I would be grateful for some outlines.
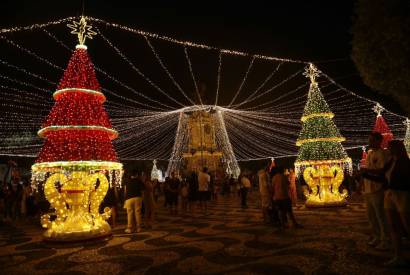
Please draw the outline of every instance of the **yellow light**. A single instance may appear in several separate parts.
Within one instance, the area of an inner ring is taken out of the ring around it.
[[[306,116],[302,116],[301,119],[301,121],[304,122],[309,119],[311,118],[318,117],[322,117],[333,118],[334,116],[334,114],[332,113],[314,113]]]
[[[46,172],[67,169],[73,170],[81,168],[85,169],[94,170],[122,170],[123,165],[118,162],[102,161],[60,161],[56,162],[47,162],[37,163],[32,166],[32,172],[42,171]]]
[[[48,178],[45,184],[45,193],[47,199],[55,210],[56,219],[51,222],[49,214],[41,216],[41,225],[48,230],[43,234],[47,240],[60,241],[76,241],[109,235],[111,231],[110,227],[105,220],[109,217],[109,212],[105,211],[103,215],[100,215],[98,209],[109,187],[109,181],[103,173],[98,173],[90,174],[89,171],[73,171],[70,173],[55,173]],[[61,185],[61,193],[56,188],[56,181]],[[97,189],[96,187],[98,179],[100,183]]]
[[[328,160],[317,160],[299,161],[295,162],[295,166],[304,166],[311,165],[313,166],[318,165],[322,165],[326,164],[328,165],[333,164],[348,163],[352,163],[352,162],[351,158],[344,158],[346,159]]]
[[[341,142],[345,141],[345,138],[343,137],[332,137],[330,138],[316,138],[300,140],[297,140],[296,145],[296,146],[300,146],[305,143],[312,142],[328,141],[333,142]]]
[[[67,26],[71,29],[72,29],[71,33],[77,35],[80,45],[81,46],[83,46],[85,42],[86,38],[92,39],[94,35],[98,34],[92,30],[92,26],[87,24],[86,18],[82,15],[81,18],[78,22],[73,20],[72,24],[67,24]]]
[[[310,190],[305,191],[305,195],[307,199],[306,204],[307,207],[318,207],[341,206],[346,205],[347,190],[344,189],[340,194],[339,189],[344,177],[343,169],[338,166],[321,165],[317,168],[309,167],[304,170],[303,176]]]

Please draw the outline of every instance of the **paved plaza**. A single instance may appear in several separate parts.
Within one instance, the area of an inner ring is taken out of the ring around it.
[[[119,224],[110,240],[78,245],[53,246],[43,242],[41,237],[42,229],[33,221],[29,225],[20,222],[13,226],[4,224],[1,228],[0,257],[1,274],[195,274],[410,274],[410,269],[399,269],[391,270],[383,268],[383,264],[388,258],[388,254],[370,249],[366,244],[368,228],[363,204],[359,202],[351,203],[347,208],[312,210],[299,205],[295,211],[298,220],[304,225],[304,229],[290,229],[284,232],[261,223],[261,215],[256,196],[252,196],[249,209],[243,210],[239,207],[239,197],[221,198],[211,204],[208,215],[180,216],[170,216],[167,209],[159,207],[155,229],[135,234],[124,234],[125,213],[121,213]]]

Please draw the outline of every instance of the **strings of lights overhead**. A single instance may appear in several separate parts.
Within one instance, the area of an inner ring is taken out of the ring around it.
[[[295,144],[301,129],[300,121],[307,98],[309,83],[301,74],[309,62],[254,54],[247,52],[220,48],[204,44],[180,40],[104,21],[96,18],[86,17],[89,22],[95,26],[98,34],[89,46],[88,52],[92,55],[97,75],[107,99],[104,105],[119,136],[114,143],[120,159],[153,159],[170,160],[174,168],[178,166],[188,138],[186,115],[193,110],[216,111],[216,137],[219,149],[223,151],[227,159],[235,170],[235,161],[276,158],[296,155],[298,150]],[[0,29],[0,49],[8,53],[0,56],[0,138],[0,155],[11,155],[36,156],[44,141],[35,135],[53,104],[52,96],[65,66],[63,59],[59,60],[59,53],[72,53],[71,41],[62,34],[67,32],[65,24],[75,18],[68,18],[31,26]],[[372,128],[376,117],[372,109],[377,103],[343,87],[323,71],[318,79],[319,88],[335,116],[333,121],[347,140],[342,144],[347,148],[358,148],[367,143],[367,136]],[[151,73],[143,70],[146,61],[138,58],[139,52],[132,52],[126,44],[131,42],[152,55],[152,61],[168,78],[159,80]],[[396,137],[404,138],[407,124],[402,124],[406,118],[383,108],[382,114]],[[201,97],[198,84],[205,71],[213,76],[213,83],[206,83],[210,88],[205,91],[208,96],[215,99],[212,106]],[[212,72],[194,57],[198,51],[209,59],[214,59],[215,67]],[[29,34],[42,34],[44,50],[23,38]],[[48,53],[47,44],[54,49]],[[123,40],[115,39],[120,34]]]

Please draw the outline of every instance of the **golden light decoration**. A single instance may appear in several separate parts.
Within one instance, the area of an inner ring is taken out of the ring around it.
[[[317,84],[316,80],[316,76],[317,78],[321,72],[321,71],[316,68],[317,67],[312,64],[313,63],[309,63],[309,66],[306,67],[304,72],[303,75],[309,78],[310,78],[311,84]]]
[[[344,172],[342,168],[336,165],[332,166],[326,165],[320,165],[315,167],[308,167],[303,171],[303,176],[310,190],[305,190],[305,195],[307,199],[306,204],[307,207],[322,207],[343,206],[347,204],[346,199],[348,193],[345,188],[340,194],[339,189],[344,177]]]
[[[87,22],[84,16],[81,16],[81,17],[80,21],[76,22],[77,21],[73,21],[72,24],[67,24],[67,26],[71,29],[72,29],[71,33],[73,34],[77,34],[79,42],[80,45],[84,45],[86,38],[92,39],[94,35],[98,34],[92,30],[92,26],[87,24]]]
[[[337,142],[341,142],[345,141],[345,138],[343,137],[331,137],[327,138],[313,138],[309,139],[297,140],[296,145],[296,146],[300,146],[304,143],[311,142],[319,142],[328,141]]]
[[[332,113],[314,113],[306,116],[302,116],[301,119],[301,121],[304,122],[309,119],[315,117],[322,117],[333,118],[334,116],[334,114]]]
[[[61,173],[55,173],[48,178],[44,186],[44,193],[46,198],[50,203],[55,212],[41,216],[41,225],[48,230],[44,234],[45,239],[63,241],[74,241],[95,238],[110,235],[111,231],[109,224],[104,220],[109,218],[110,214],[110,209],[104,209],[104,214],[99,214],[99,206],[103,199],[109,187],[109,183],[106,177],[103,173],[98,173],[90,174],[85,171],[75,171],[68,175]]]

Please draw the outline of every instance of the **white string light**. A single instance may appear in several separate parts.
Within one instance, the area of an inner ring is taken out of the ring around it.
[[[222,53],[220,50],[218,57],[218,62],[217,79],[217,86],[216,90],[215,103],[214,105],[217,106],[218,102],[219,91],[220,87],[221,67],[222,69]]]
[[[144,79],[152,86],[162,94],[172,101],[176,103],[181,106],[186,106],[169,95],[164,91],[149,78],[144,74],[126,57],[117,47],[113,45],[111,41],[106,38],[99,30],[97,27],[97,29],[98,33],[109,46],[114,49],[117,54],[127,63],[128,63],[133,70]]]
[[[192,79],[192,80],[194,84],[195,90],[199,100],[200,104],[203,105],[203,102],[200,94],[199,91],[196,79],[194,74],[193,71],[191,63],[188,52],[186,47],[184,45],[184,52],[185,56],[189,69]]]
[[[173,84],[193,106],[186,106],[161,89],[162,85],[155,83],[130,61],[124,53],[101,33],[101,37],[125,63],[148,83],[168,99],[164,100],[156,100],[112,76],[99,66],[94,67],[97,73],[116,86],[102,89],[104,93],[110,96],[105,106],[112,120],[113,126],[121,135],[114,143],[121,159],[151,159],[170,160],[175,170],[181,162],[180,155],[187,143],[186,118],[183,114],[195,110],[220,110],[222,119],[218,119],[216,125],[216,139],[226,159],[230,162],[295,156],[297,151],[295,143],[301,125],[300,120],[307,93],[306,81],[300,79],[302,70],[293,69],[308,62],[278,58],[219,48],[171,38],[141,31],[92,18],[90,21],[144,37],[149,48]],[[35,156],[41,147],[43,141],[34,135],[53,103],[51,93],[56,89],[56,81],[47,79],[36,67],[33,72],[26,64],[0,59],[0,64],[4,69],[0,75],[0,139],[10,141],[9,145],[0,142],[0,154],[5,155]],[[361,148],[374,122],[374,114],[371,108],[378,103],[365,98],[341,86],[333,79],[322,72],[323,79],[316,80],[322,88],[322,92],[335,116],[335,123],[347,139],[344,145],[347,149]],[[188,52],[192,47],[218,54],[217,82],[214,105],[203,105],[193,70],[198,65],[189,58]],[[183,48],[189,68],[189,72],[201,105],[196,105],[183,89],[181,83],[171,73],[154,47],[153,40],[159,40],[179,45]],[[250,59],[251,61],[237,91],[230,100],[229,108],[218,106],[222,77],[222,64],[224,70],[229,70],[228,64],[222,63],[222,55],[232,55]],[[59,71],[64,69],[38,54],[31,48],[14,41],[6,34],[24,30],[40,31],[46,34],[49,39],[71,52],[70,48],[45,27],[58,25],[72,18],[30,27],[14,28],[0,31],[2,40],[8,45]],[[395,136],[400,138],[404,136],[405,128],[402,122],[404,117],[384,109],[384,116]],[[257,81],[260,85],[240,102],[236,103],[244,87],[251,69],[253,75],[268,76]],[[272,62],[273,71],[266,73],[259,72],[253,63],[257,58]],[[15,135],[21,135],[21,144],[15,145],[11,141]],[[269,84],[280,71],[282,78],[273,84]],[[176,103],[178,107],[169,106],[169,102]]]
[[[247,70],[244,76],[238,89],[236,93],[229,104],[228,107],[231,107],[233,103],[236,99],[243,87],[244,83],[245,83],[249,73],[250,72],[254,62],[255,58],[256,57],[252,57],[252,58],[250,62]]]
[[[153,46],[146,35],[144,38],[145,38],[147,43],[151,49],[156,58],[161,66],[167,74],[172,81],[173,83],[184,96],[191,104],[195,105],[195,102],[190,99],[192,98],[189,98],[180,86],[176,81],[163,62]]]

